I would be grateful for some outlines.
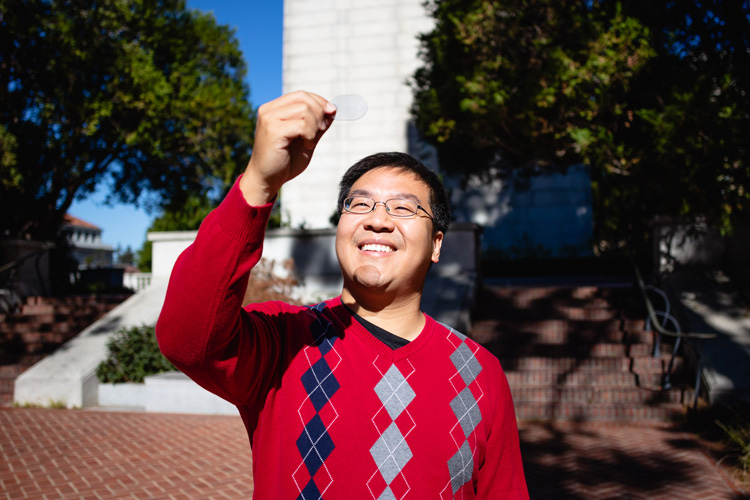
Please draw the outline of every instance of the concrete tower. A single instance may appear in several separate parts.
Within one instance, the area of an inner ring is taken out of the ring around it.
[[[317,149],[307,173],[284,185],[281,194],[282,220],[290,222],[292,227],[321,228],[330,227],[329,220],[336,208],[337,182],[347,167],[369,154],[386,151],[414,152],[409,143],[409,111],[412,101],[412,94],[407,82],[419,64],[417,35],[432,29],[433,21],[427,16],[421,0],[284,0],[283,93],[305,90],[317,93],[329,99],[342,94],[359,94],[368,101],[368,114],[356,121],[335,123]]]

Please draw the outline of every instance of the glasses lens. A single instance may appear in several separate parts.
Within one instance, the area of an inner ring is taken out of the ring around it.
[[[356,213],[367,213],[371,211],[374,205],[374,200],[366,197],[353,197],[351,198],[347,198],[344,203],[344,209],[349,212]]]
[[[389,213],[394,216],[399,217],[410,217],[416,214],[418,208],[418,204],[412,200],[402,199],[392,199],[385,202]]]

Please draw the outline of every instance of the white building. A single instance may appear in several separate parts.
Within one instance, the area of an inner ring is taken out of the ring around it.
[[[95,266],[99,267],[112,266],[114,249],[111,245],[104,244],[102,241],[102,230],[98,226],[66,213],[65,218],[64,229],[68,234],[69,240],[73,248],[73,257],[79,265],[79,267],[90,267]]]

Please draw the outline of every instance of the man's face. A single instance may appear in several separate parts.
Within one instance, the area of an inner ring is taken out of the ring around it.
[[[371,292],[412,294],[421,292],[430,263],[438,261],[443,237],[443,232],[433,233],[433,221],[420,209],[414,218],[397,218],[387,214],[384,204],[377,204],[374,210],[367,214],[342,213],[337,227],[336,250],[344,278],[344,289],[352,292],[358,289]],[[429,188],[416,174],[387,167],[381,167],[367,172],[354,183],[348,196],[365,196],[379,202],[397,198],[413,199],[432,215],[429,203]]]

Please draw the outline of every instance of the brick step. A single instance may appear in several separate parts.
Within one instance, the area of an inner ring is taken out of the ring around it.
[[[15,363],[13,364],[0,365],[0,406],[8,406],[12,405],[13,399],[15,379],[32,365],[31,363]]]
[[[499,310],[506,310],[514,312],[528,310],[544,310],[553,304],[591,308],[602,308],[616,310],[622,309],[623,300],[633,295],[631,290],[598,289],[593,287],[571,288],[556,288],[552,287],[540,288],[511,288],[489,287],[485,286],[479,292],[477,299],[480,306],[493,306],[489,309],[493,314]],[[480,307],[480,310],[488,310]]]
[[[45,357],[44,355],[35,355],[13,356],[6,353],[4,354],[0,353],[0,406],[11,406],[13,402],[14,384],[16,378],[33,365]]]
[[[629,388],[642,387],[658,387],[662,384],[663,373],[648,373],[638,374],[625,371],[614,372],[598,371],[576,371],[570,372],[550,370],[538,370],[516,371],[506,371],[506,376],[511,387],[520,386],[576,387],[583,386],[613,386]],[[674,384],[681,381],[679,373],[673,373],[672,380]]]
[[[684,388],[666,391],[661,390],[661,382],[668,365],[672,344],[669,340],[661,342],[663,357],[652,358],[655,334],[644,330],[645,314],[638,306],[638,295],[631,289],[602,289],[594,287],[489,288],[480,291],[471,337],[485,346],[499,358],[508,378],[519,419],[556,420],[592,420],[615,421],[650,420],[663,421],[683,414],[683,406],[692,400],[692,390]],[[683,362],[679,357],[674,367],[672,381],[678,387],[692,385]]]
[[[527,386],[516,386],[510,388],[516,405],[528,403],[556,403],[609,404],[613,403],[622,404],[647,404],[676,403],[686,403],[692,400],[692,389],[679,389],[661,390],[657,388],[646,389],[642,388],[632,388],[597,386],[581,387],[549,387]]]
[[[33,364],[21,363],[14,363],[12,364],[8,364],[0,365],[0,380],[7,379],[11,379],[13,380],[17,377],[27,369]]]
[[[601,298],[587,300],[568,297],[552,298],[546,298],[529,301],[521,300],[515,298],[499,299],[495,297],[479,297],[477,311],[489,319],[496,318],[519,319],[523,320],[532,319],[540,313],[546,316],[558,316],[573,319],[586,319],[586,315],[590,315],[590,319],[604,320],[616,317],[620,314],[619,309],[612,304],[607,299]]]
[[[117,305],[130,296],[130,294],[103,294],[99,295],[76,295],[52,297],[34,296],[27,297],[25,305],[51,305],[55,306],[62,305],[76,306],[85,305],[112,304]]]
[[[481,297],[491,297],[510,298],[518,301],[518,307],[524,307],[533,301],[545,298],[554,297],[558,298],[563,297],[585,300],[593,299],[610,295],[609,291],[591,286],[572,287],[558,286],[536,287],[516,287],[494,286],[484,286],[481,291]]]
[[[473,330],[496,330],[500,331],[509,330],[535,331],[540,330],[573,331],[579,330],[586,331],[618,332],[629,331],[645,331],[645,321],[641,319],[625,318],[618,318],[602,320],[574,320],[551,316],[536,314],[533,319],[525,320],[519,320],[511,318],[489,318],[477,319],[474,323]]]
[[[0,342],[0,350],[11,353],[20,354],[33,354],[50,353],[70,339],[72,335],[68,334],[48,332],[29,332],[15,336],[11,341]]]
[[[0,394],[10,394],[12,398],[12,396],[14,391],[14,387],[15,377],[0,377]]]
[[[595,311],[600,310],[606,310],[615,311],[619,309],[607,298],[599,297],[588,299],[576,298],[568,296],[546,297],[539,298],[513,297],[480,296],[477,300],[481,310],[489,313],[491,318],[509,314],[517,314],[524,315],[534,311],[551,311],[557,309],[564,310],[568,308],[578,308]]]
[[[654,335],[651,331],[621,329],[613,326],[599,327],[588,325],[581,325],[563,320],[540,320],[542,321],[517,323],[494,324],[482,323],[478,324],[471,330],[471,337],[480,343],[496,342],[519,343],[550,343],[554,344],[573,343],[593,343],[597,342],[648,343],[654,341]]]
[[[42,297],[29,297],[18,313],[4,314],[0,323],[0,406],[12,405],[14,381],[22,372],[54,351],[60,346],[118,305],[130,295],[119,295],[103,296],[77,296],[48,298]]]
[[[102,315],[115,307],[109,306],[105,307],[88,307],[67,311],[55,311],[47,313],[19,314],[9,315],[3,323],[12,324],[21,324],[37,322],[44,323],[53,323],[63,321],[83,319]]]
[[[651,356],[633,357],[598,357],[574,358],[566,357],[554,358],[526,356],[521,358],[500,358],[501,364],[505,370],[521,371],[532,370],[566,371],[573,370],[600,371],[622,371],[639,373],[646,372],[661,372],[667,370],[669,358],[655,358]],[[678,371],[682,366],[682,360],[677,358],[672,369]]]
[[[516,417],[520,420],[553,420],[576,421],[665,421],[674,419],[684,414],[684,408],[682,404],[674,403],[665,403],[657,405],[619,404],[558,403],[522,403],[515,406]]]
[[[556,344],[514,343],[491,342],[482,344],[499,358],[520,358],[530,356],[535,357],[558,358],[567,357],[577,359],[592,357],[634,357],[651,356],[653,349],[653,343],[628,344],[608,342],[588,343],[584,342],[572,344]],[[672,348],[663,343],[663,349]],[[661,352],[672,352],[666,349]]]

